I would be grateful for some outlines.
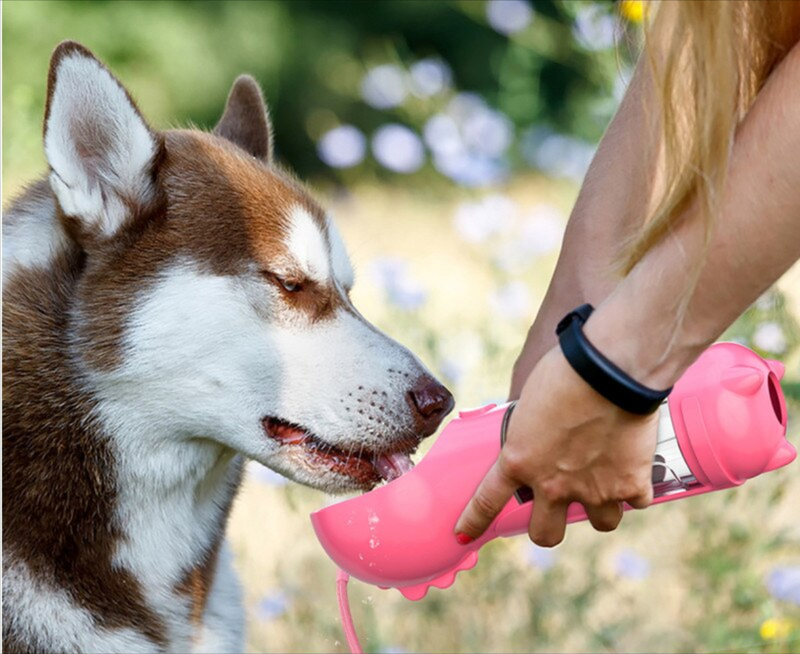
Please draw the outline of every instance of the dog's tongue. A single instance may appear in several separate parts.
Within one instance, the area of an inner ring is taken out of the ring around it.
[[[393,480],[410,471],[414,465],[410,455],[401,453],[391,453],[393,454],[381,455],[374,460],[374,464],[381,477],[388,482]]]

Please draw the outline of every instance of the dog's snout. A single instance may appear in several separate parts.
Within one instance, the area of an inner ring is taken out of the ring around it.
[[[452,409],[454,405],[454,399],[448,389],[430,377],[422,377],[408,393],[409,402],[412,406],[418,426],[425,437],[434,432],[442,420]]]

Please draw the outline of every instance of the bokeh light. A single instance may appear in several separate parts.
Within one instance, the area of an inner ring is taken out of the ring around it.
[[[378,129],[372,137],[372,152],[378,162],[387,169],[399,173],[411,173],[421,168],[425,161],[425,154],[424,147],[420,138],[414,131],[407,127],[399,124],[388,124]]]
[[[510,35],[523,30],[530,24],[534,16],[532,6],[526,0],[490,0],[486,4],[486,15],[489,25],[497,31],[503,34]]]
[[[351,125],[342,125],[327,132],[321,137],[317,145],[318,155],[326,164],[334,168],[349,168],[357,165],[363,161],[366,150],[366,137],[359,129]]]

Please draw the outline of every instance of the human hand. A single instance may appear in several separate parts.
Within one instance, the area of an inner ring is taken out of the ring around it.
[[[623,500],[635,508],[646,508],[652,501],[651,472],[657,434],[657,415],[639,416],[620,409],[597,393],[573,370],[556,346],[542,358],[530,374],[510,420],[505,444],[497,461],[487,474],[456,525],[456,533],[474,539],[480,537],[519,486],[531,487],[535,498],[529,532],[530,539],[540,546],[554,546],[563,540],[566,526],[567,508],[572,501],[582,503],[592,525],[599,531],[613,531],[621,521]]]

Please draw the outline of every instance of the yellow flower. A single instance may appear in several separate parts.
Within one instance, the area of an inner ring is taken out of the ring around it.
[[[762,623],[759,631],[760,635],[763,640],[782,640],[787,638],[793,631],[795,626],[792,620],[782,618],[769,618]]]
[[[622,16],[631,22],[636,23],[641,23],[643,20],[646,13],[646,9],[644,0],[622,0],[619,5],[619,9]]]

